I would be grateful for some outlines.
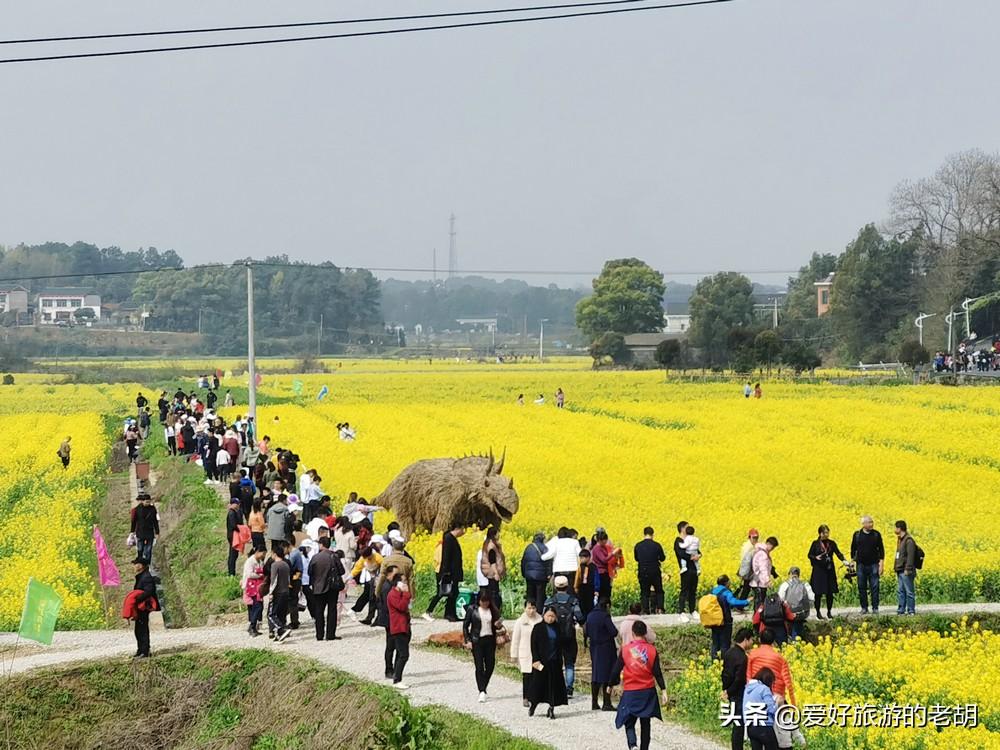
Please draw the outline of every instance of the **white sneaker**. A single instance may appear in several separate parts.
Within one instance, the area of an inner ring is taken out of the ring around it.
[[[410,686],[407,684],[403,682],[393,683],[393,687],[400,690],[408,690]]]
[[[480,692],[478,700],[479,703],[485,703],[487,700],[487,694],[484,692]]]
[[[348,614],[351,620],[355,622],[357,622],[358,619],[356,614],[352,609],[348,609]]]
[[[205,485],[211,485],[213,484],[213,480],[209,479],[207,479],[202,483]]]
[[[432,622],[434,619],[430,613],[423,613],[422,618],[428,622]]]
[[[685,623],[689,622],[689,618],[687,614],[685,613],[681,613],[680,612],[679,617],[680,622]]]

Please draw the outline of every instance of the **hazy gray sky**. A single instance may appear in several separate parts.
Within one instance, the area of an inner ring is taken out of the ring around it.
[[[446,265],[448,214],[458,214],[460,268],[592,270],[609,257],[640,256],[664,272],[691,270],[798,268],[812,251],[840,251],[863,223],[884,219],[888,194],[898,180],[930,174],[949,153],[969,148],[1000,149],[1000,99],[998,95],[1000,4],[992,0],[840,0],[832,2],[744,0],[724,5],[482,29],[82,61],[1,65],[0,243],[86,240],[102,245],[172,247],[191,263],[284,252],[295,258],[351,265],[429,266],[436,246],[439,266]],[[459,2],[114,2],[3,3],[0,24],[3,38],[216,24],[241,24],[493,7],[487,0]],[[79,48],[84,45],[0,46],[0,57]]]

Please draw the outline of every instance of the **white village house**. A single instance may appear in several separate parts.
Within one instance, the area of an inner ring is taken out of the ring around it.
[[[93,321],[101,318],[101,297],[92,290],[82,287],[46,288],[38,292],[36,299],[36,311],[38,322],[42,324],[55,324],[59,322],[72,322],[78,320],[77,311],[88,307],[93,313]]]

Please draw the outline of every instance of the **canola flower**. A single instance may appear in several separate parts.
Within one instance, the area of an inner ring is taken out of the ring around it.
[[[980,628],[964,619],[944,632],[912,632],[904,628],[877,633],[863,624],[857,631],[822,637],[816,645],[800,642],[783,647],[782,652],[790,664],[800,708],[809,704],[822,706],[905,705],[926,707],[929,727],[803,726],[809,746],[835,750],[851,748],[883,748],[887,750],[934,750],[954,747],[1000,749],[1000,661],[995,657],[1000,644],[1000,634]],[[706,658],[691,663],[673,687],[681,714],[702,720],[719,715],[720,667]],[[978,707],[978,727],[935,727],[931,706],[963,706],[972,704]]]
[[[691,521],[702,540],[703,589],[722,573],[734,576],[748,527],[781,539],[773,559],[782,575],[793,564],[809,570],[806,553],[820,523],[828,524],[845,553],[862,514],[873,514],[888,546],[885,607],[893,606],[893,521],[904,518],[928,556],[917,581],[918,601],[1000,600],[1000,543],[981,522],[994,504],[989,490],[1000,464],[1000,450],[988,440],[996,411],[951,389],[931,387],[844,387],[825,384],[765,383],[764,399],[743,399],[739,382],[695,383],[665,379],[661,372],[513,371],[432,372],[427,369],[409,373],[345,373],[272,377],[261,391],[290,399],[293,381],[300,380],[307,395],[327,384],[332,394],[320,403],[312,397],[259,410],[260,433],[299,453],[305,466],[318,468],[328,493],[341,501],[352,490],[371,500],[407,465],[417,459],[507,449],[507,472],[515,478],[522,508],[502,534],[509,556],[516,559],[535,531],[571,526],[588,537],[599,524],[625,549],[627,565],[615,585],[617,603],[634,596],[635,572],[630,550],[648,523],[668,550],[677,520]],[[418,535],[410,547],[419,564],[429,565],[436,539]],[[347,420],[359,431],[357,442],[338,441],[335,424]],[[567,409],[554,409],[551,396],[557,386],[567,391]],[[462,541],[470,562],[482,535],[469,534]],[[672,558],[665,566],[668,589],[677,585]],[[842,600],[857,601],[853,583],[843,587]],[[548,396],[545,407],[531,404],[539,392]],[[524,392],[527,405],[513,403]],[[956,441],[956,430],[969,438]]]

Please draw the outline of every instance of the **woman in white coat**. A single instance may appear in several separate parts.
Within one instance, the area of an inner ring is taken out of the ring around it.
[[[523,705],[529,706],[527,694],[529,682],[532,673],[531,634],[535,625],[543,620],[537,610],[535,604],[532,600],[526,600],[523,614],[515,621],[511,629],[510,660],[518,665],[522,675],[522,685]]]

